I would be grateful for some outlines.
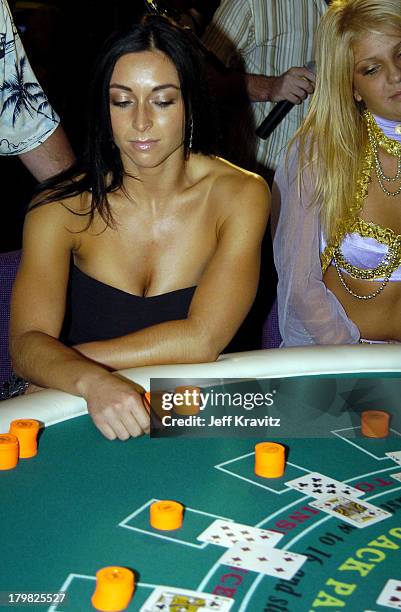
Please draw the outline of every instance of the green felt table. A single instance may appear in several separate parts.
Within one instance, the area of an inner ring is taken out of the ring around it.
[[[105,440],[96,429],[88,416],[82,416],[44,429],[40,435],[38,456],[20,461],[16,469],[0,472],[0,510],[1,548],[0,592],[52,592],[65,589],[67,596],[65,603],[40,608],[55,611],[85,612],[92,609],[90,598],[95,586],[95,572],[104,566],[117,565],[134,569],[137,581],[136,590],[128,610],[138,611],[156,584],[201,590],[231,597],[235,600],[232,611],[273,611],[350,610],[354,612],[387,609],[374,603],[388,578],[401,579],[401,483],[391,477],[401,467],[385,456],[385,451],[401,450],[401,435],[394,429],[390,438],[382,439],[365,439],[357,429],[340,420],[337,432],[330,431],[325,438],[282,439],[289,449],[285,475],[278,479],[264,479],[254,475],[254,445],[270,436],[241,439],[233,437],[152,439],[145,437],[124,442]],[[251,525],[281,531],[284,535],[277,547],[308,555],[308,559],[294,578],[288,581],[233,568],[218,563],[225,548],[199,542],[196,537],[216,518],[224,518]],[[317,471],[363,489],[365,499],[392,512],[390,518],[362,529],[356,529],[311,507],[312,499],[286,487],[285,481],[301,476],[306,471]],[[149,505],[155,499],[174,499],[186,507],[183,528],[172,532],[158,532],[149,526]],[[11,604],[8,609],[28,609]],[[334,581],[348,585],[341,588]]]

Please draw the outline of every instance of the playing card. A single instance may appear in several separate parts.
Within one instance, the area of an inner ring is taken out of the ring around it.
[[[293,553],[259,544],[247,544],[242,542],[235,545],[225,552],[219,560],[220,563],[231,566],[241,568],[276,577],[286,580],[292,579],[299,569],[308,558],[304,555]]]
[[[318,499],[331,495],[342,495],[350,498],[363,496],[365,492],[355,488],[328,476],[315,472],[313,472],[284,483],[289,487],[293,488],[305,494]]]
[[[401,482],[401,472],[397,473],[395,473],[391,474],[391,477]]]
[[[329,496],[310,503],[309,505],[318,509],[359,528],[374,524],[391,516],[391,513],[385,511],[378,507],[363,500],[348,498],[341,496]]]
[[[390,457],[392,460],[401,465],[401,450],[399,451],[385,452],[386,456]]]
[[[158,586],[142,606],[139,612],[202,612],[210,611],[217,612],[228,612],[234,603],[234,600],[226,597],[219,596],[209,593],[165,586]]]
[[[389,579],[384,588],[380,594],[376,602],[380,605],[387,606],[392,608],[401,610],[401,580]]]
[[[229,548],[238,542],[258,543],[274,547],[284,534],[271,531],[220,519],[217,519],[204,531],[197,537],[197,540],[223,546]]]

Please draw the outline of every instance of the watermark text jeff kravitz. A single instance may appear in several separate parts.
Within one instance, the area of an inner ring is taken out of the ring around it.
[[[263,407],[272,407],[274,403],[273,393],[233,393],[209,391],[205,393],[198,388],[192,388],[179,393],[162,393],[162,410],[169,412],[178,407],[192,405],[196,405],[201,413],[206,407],[211,408],[220,406],[241,408],[247,411]],[[202,414],[196,414],[178,417],[172,414],[165,414],[162,418],[162,424],[166,427],[219,427],[280,427],[280,419],[269,415],[251,416],[246,416],[242,414],[236,414],[219,416]]]

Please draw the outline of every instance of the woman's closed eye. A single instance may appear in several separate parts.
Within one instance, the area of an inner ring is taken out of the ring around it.
[[[154,103],[157,106],[161,108],[165,108],[174,104],[175,104],[176,101],[171,99],[172,100],[155,100]]]
[[[364,75],[369,76],[374,74],[379,70],[380,66],[376,65],[374,66],[370,66],[364,69],[363,72]]]
[[[125,108],[132,104],[132,100],[115,100],[111,99],[111,105],[116,107]],[[176,103],[176,101],[174,100],[156,100],[152,103],[160,108],[166,108]]]
[[[122,108],[124,108],[131,104],[131,101],[129,100],[115,100],[111,99],[111,105],[116,106]]]

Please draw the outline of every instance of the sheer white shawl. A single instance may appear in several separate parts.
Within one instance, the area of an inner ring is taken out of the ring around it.
[[[276,173],[273,188],[272,222],[274,258],[279,280],[277,294],[280,331],[284,347],[314,344],[349,344],[358,343],[360,336],[359,328],[348,318],[343,307],[334,295],[324,284],[320,259],[321,229],[319,209],[319,203],[313,203],[313,169],[307,168],[303,170],[300,191],[298,187],[298,148],[295,143],[291,148],[288,157],[282,161]]]

